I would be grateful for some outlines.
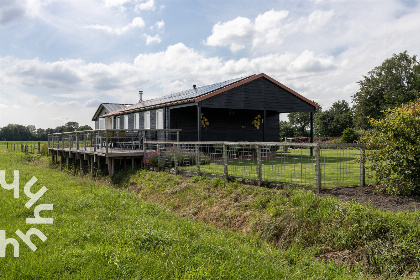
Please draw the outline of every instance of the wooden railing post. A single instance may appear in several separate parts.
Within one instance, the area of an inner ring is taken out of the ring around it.
[[[365,185],[365,147],[362,146],[360,149],[360,187],[364,187]]]
[[[321,164],[321,156],[320,147],[318,143],[317,142],[315,149],[315,169],[316,185],[318,193],[321,192],[322,185],[322,181]]]
[[[106,139],[105,143],[106,155],[108,154],[108,140],[109,142],[108,135],[108,130],[105,130],[105,139]]]
[[[146,137],[146,133],[143,129],[142,134],[142,142],[143,148],[142,146],[143,150],[143,168],[146,168],[146,160],[147,148]]]

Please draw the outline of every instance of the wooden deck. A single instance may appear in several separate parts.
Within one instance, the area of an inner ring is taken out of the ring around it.
[[[113,148],[108,148],[108,152],[107,153],[106,148],[98,148],[94,149],[93,147],[83,147],[78,149],[74,148],[49,148],[50,151],[52,151],[70,153],[77,153],[91,155],[95,155],[103,157],[110,157],[114,158],[119,157],[140,157],[144,156],[144,151],[142,150],[133,150]]]

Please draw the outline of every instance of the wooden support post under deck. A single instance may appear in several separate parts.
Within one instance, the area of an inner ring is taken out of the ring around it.
[[[73,156],[73,175],[77,174],[76,173],[76,156]]]
[[[132,158],[132,168],[134,171],[135,167],[135,160],[136,159]]]
[[[69,168],[69,156],[66,156],[66,166],[68,170]]]
[[[80,160],[79,158],[80,172],[80,174],[83,174],[83,160],[82,156],[79,156]]]
[[[93,175],[94,167],[94,156],[93,156],[91,157],[90,158],[91,163],[90,167],[90,171],[91,175]]]

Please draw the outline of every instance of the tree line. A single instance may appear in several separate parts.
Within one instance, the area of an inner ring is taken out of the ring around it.
[[[338,101],[333,104],[330,109],[323,111],[320,105],[314,114],[314,134],[318,137],[338,137],[343,136],[344,142],[352,142],[357,140],[359,134],[363,131],[372,129],[373,125],[370,119],[383,119],[388,109],[392,109],[416,100],[420,99],[420,65],[416,55],[411,56],[405,51],[385,60],[381,65],[376,67],[367,73],[358,83],[360,88],[352,97],[353,106],[350,106],[348,102],[344,100]],[[310,114],[305,112],[294,112],[288,114],[288,121],[280,121],[280,139],[284,139],[284,137],[309,137],[310,133],[309,129],[310,125]]]
[[[27,125],[27,126],[16,124],[8,124],[7,126],[0,128],[0,141],[48,141],[48,134],[55,133],[68,132],[85,130],[89,130],[93,129],[88,125],[80,126],[78,122],[68,122],[61,126],[54,128],[46,128],[48,129],[37,128],[33,125]]]

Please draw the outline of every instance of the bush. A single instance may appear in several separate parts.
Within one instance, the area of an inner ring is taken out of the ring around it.
[[[403,194],[407,195],[420,193],[420,100],[419,100],[394,109],[390,109],[385,112],[385,117],[379,120],[369,119],[374,128],[373,130],[364,132],[361,138],[361,143],[365,144],[370,151],[366,152],[367,167],[371,169],[375,172],[377,182],[382,190],[388,193],[395,194]]]
[[[357,132],[352,128],[346,128],[343,132],[343,133],[341,141],[343,143],[353,143],[357,142],[359,137],[358,136]]]

